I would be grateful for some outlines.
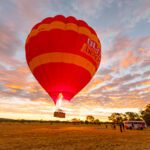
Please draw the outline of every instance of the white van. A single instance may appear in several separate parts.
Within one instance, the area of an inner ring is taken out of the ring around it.
[[[124,125],[126,129],[141,129],[141,130],[147,127],[146,122],[144,121],[124,121]]]

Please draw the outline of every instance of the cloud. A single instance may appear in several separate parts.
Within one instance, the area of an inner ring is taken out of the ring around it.
[[[123,59],[120,63],[120,67],[124,68],[125,69],[133,64],[134,64],[140,60],[139,56],[135,56],[133,52],[131,51],[130,51],[126,54],[125,54]]]
[[[15,31],[8,26],[9,25],[0,24],[0,40],[1,38],[0,45],[0,53],[1,57],[4,56],[8,56],[13,57],[18,49],[16,48],[19,47],[21,44],[21,42],[19,38],[17,37],[16,32],[17,31]]]
[[[38,101],[40,99],[45,98],[44,100],[45,102],[45,99],[49,99],[46,93],[37,82],[35,79],[31,80],[29,80],[30,71],[29,70],[27,67],[23,67],[23,66],[12,70],[8,70],[4,69],[5,70],[0,70],[0,76],[1,88],[0,86],[1,92],[1,96],[4,97],[12,97],[12,95],[14,95],[19,98],[27,98],[34,101]],[[22,78],[19,78],[20,77]]]
[[[82,0],[82,4],[81,6],[81,1],[77,0],[75,2],[74,0],[72,4],[73,10],[74,11],[77,13],[84,15],[85,16],[90,17],[92,17],[90,16],[95,17],[99,15],[97,14],[99,10],[100,11],[101,10],[104,3],[102,0],[96,0],[93,2],[92,2],[89,0]]]
[[[143,108],[147,105],[148,104],[150,103],[147,101],[144,102],[143,99],[138,99],[140,100],[136,99],[130,100],[126,99],[122,100],[124,99],[120,100],[119,100],[115,99],[117,100],[112,100],[111,102],[107,104],[107,102],[105,106],[107,107],[114,108],[140,108],[138,109]]]
[[[103,53],[104,58],[101,60],[105,62],[106,63],[102,63],[103,67],[104,65],[108,67],[115,71],[123,69],[126,69],[133,66],[137,66],[145,61],[150,61],[149,60],[149,55],[150,57],[149,50],[149,45],[150,41],[149,36],[139,37],[135,38],[131,38],[127,36],[119,35],[117,35],[111,42],[110,47],[108,44],[108,49],[105,51]],[[145,64],[147,62],[143,63]],[[138,69],[138,68],[139,67],[135,68]],[[140,48],[143,47],[142,49]],[[103,60],[106,59],[108,60]],[[144,65],[142,66],[144,67]]]
[[[144,77],[149,77],[150,73],[150,71],[145,71],[143,74]]]
[[[150,2],[149,0],[145,0],[143,1],[132,1],[134,2],[128,1],[119,1],[118,4],[120,12],[119,15],[120,21],[120,25],[123,25],[127,30],[127,28],[131,28],[135,27],[138,23],[144,20],[147,20],[148,21],[150,17],[150,12],[149,5],[150,7]]]
[[[130,74],[128,74],[119,78],[115,78],[113,81],[113,82],[120,84],[130,81],[139,77],[141,75],[139,74],[132,74],[134,75]]]

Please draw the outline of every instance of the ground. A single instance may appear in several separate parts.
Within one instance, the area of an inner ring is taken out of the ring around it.
[[[106,127],[102,125],[86,125],[62,124],[36,123],[0,123],[0,150],[150,150],[150,128],[143,130],[126,130],[121,133],[119,129],[113,130],[110,125],[106,130]]]

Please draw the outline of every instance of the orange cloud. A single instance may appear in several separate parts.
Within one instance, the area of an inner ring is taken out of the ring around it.
[[[139,109],[144,108],[148,103],[149,105],[149,101],[145,101],[142,99],[136,99],[136,98],[131,100],[130,98],[128,99],[123,99],[119,100],[115,98],[113,98],[111,102],[105,104],[104,107],[117,108],[141,108]]]
[[[30,72],[28,67],[19,67],[17,68],[17,72],[18,72],[22,74],[26,73],[27,74]]]
[[[120,63],[120,66],[125,69],[134,64],[135,64],[140,60],[139,57],[135,56],[132,51],[130,51],[125,55],[124,55],[123,59]]]
[[[87,94],[92,90],[95,88],[96,88],[96,86],[103,83],[103,80],[101,78],[97,77],[92,80],[91,81],[88,85],[84,88],[83,89],[78,95],[79,96],[83,96],[81,95]]]
[[[111,86],[107,85],[109,86],[104,86],[104,90],[109,90],[113,88],[113,86]]]
[[[18,85],[6,84],[5,83],[5,87],[13,89],[22,89],[22,86]]]
[[[139,52],[144,53],[145,53],[145,49],[143,48],[139,48]]]
[[[102,77],[102,80],[103,82],[111,79],[111,75],[107,74],[106,75]]]
[[[31,93],[34,93],[38,91],[32,88],[28,88],[27,91]]]
[[[119,99],[121,97],[113,96],[109,96],[110,99],[115,100]]]
[[[141,84],[144,85],[150,85],[150,80],[146,81],[145,81]]]

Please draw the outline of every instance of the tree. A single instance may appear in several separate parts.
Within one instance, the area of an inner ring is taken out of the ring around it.
[[[134,121],[138,121],[143,120],[141,118],[137,113],[133,112],[127,112],[125,113],[127,120]]]
[[[95,119],[94,122],[95,124],[99,124],[100,123],[99,119]]]
[[[142,120],[146,120],[144,121],[148,124],[146,125],[150,125],[150,104],[148,104],[142,112],[141,110],[141,117],[144,119]]]
[[[120,113],[112,113],[111,116],[108,117],[109,120],[115,123],[119,123],[123,121],[124,120],[123,116],[124,118],[124,115]]]
[[[88,115],[86,118],[86,121],[93,123],[94,121],[94,117],[92,115]]]
[[[81,120],[77,118],[74,118],[70,121],[76,123],[82,122],[81,121]]]

